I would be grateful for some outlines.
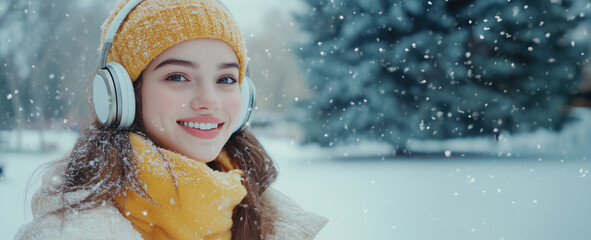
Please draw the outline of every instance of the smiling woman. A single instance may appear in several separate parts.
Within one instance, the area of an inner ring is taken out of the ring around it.
[[[221,2],[213,0],[121,0],[104,23],[99,70],[89,80],[90,105],[94,107],[96,120],[83,132],[69,155],[47,168],[43,178],[43,184],[33,197],[31,204],[35,219],[18,230],[17,239],[312,239],[326,223],[326,219],[303,210],[292,201],[269,187],[277,175],[273,162],[248,128],[248,116],[253,107],[252,83],[246,75],[247,62],[245,44],[237,24]]]
[[[143,124],[153,140],[159,145],[202,162],[209,162],[215,159],[231,135],[238,121],[242,104],[238,80],[239,70],[238,60],[231,46],[220,40],[202,39],[194,39],[182,42],[166,50],[153,60],[144,71],[141,80],[141,96],[150,96],[142,99],[143,116]]]

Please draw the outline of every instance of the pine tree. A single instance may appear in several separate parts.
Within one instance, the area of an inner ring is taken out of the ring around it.
[[[561,106],[567,103],[575,92],[581,77],[581,67],[587,60],[588,36],[575,36],[586,31],[581,23],[586,15],[590,13],[591,4],[585,1],[561,1],[555,0],[533,1],[517,1],[495,0],[493,1],[479,1],[463,6],[457,17],[458,21],[469,25],[460,26],[468,29],[469,33],[466,48],[466,66],[468,70],[468,80],[480,97],[473,99],[470,108],[464,108],[467,113],[474,113],[478,116],[474,120],[474,129],[487,132],[497,129],[511,132],[533,130],[538,128],[557,129],[565,122],[567,115],[561,112]]]
[[[298,53],[309,84],[317,94],[315,98],[301,102],[302,121],[309,141],[329,145],[365,139],[385,141],[402,150],[408,138],[448,138],[486,134],[495,134],[501,131],[531,130],[540,127],[556,129],[566,120],[559,108],[566,100],[579,80],[581,64],[585,61],[586,39],[574,40],[573,31],[584,18],[584,13],[590,9],[583,1],[517,1],[513,0],[473,1],[450,0],[446,1],[344,0],[319,1],[306,0],[311,11],[297,16],[304,33],[308,34],[309,41],[301,45]]]

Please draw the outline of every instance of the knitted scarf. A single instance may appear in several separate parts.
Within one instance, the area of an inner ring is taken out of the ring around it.
[[[128,219],[144,239],[231,239],[232,216],[233,210],[246,195],[246,189],[241,183],[241,171],[233,169],[237,168],[223,152],[217,159],[224,172],[213,170],[204,163],[193,160],[179,154],[154,146],[151,142],[136,134],[130,134],[130,141],[134,149],[138,168],[138,178],[144,184],[144,188],[153,200],[148,200],[130,188],[117,196],[115,200],[121,213]]]

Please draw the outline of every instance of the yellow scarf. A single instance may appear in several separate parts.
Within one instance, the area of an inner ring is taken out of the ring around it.
[[[131,189],[118,195],[115,199],[120,211],[132,224],[144,239],[231,239],[232,214],[234,209],[246,195],[246,189],[241,183],[241,171],[237,169],[223,152],[218,159],[224,171],[229,172],[222,172],[213,170],[204,163],[193,160],[176,153],[157,147],[142,137],[136,134],[130,134],[130,141],[134,149],[138,166],[138,177],[149,195],[155,202],[144,199]]]

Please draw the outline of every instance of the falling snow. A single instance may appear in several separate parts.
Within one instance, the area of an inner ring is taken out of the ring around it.
[[[591,113],[588,109],[571,107],[591,88],[584,88],[589,72],[588,50],[591,45],[591,3],[585,0],[524,1],[520,0],[476,1],[299,0],[295,1],[267,1],[269,8],[283,9],[279,15],[254,13],[235,6],[238,17],[257,30],[246,34],[251,73],[261,97],[251,126],[261,134],[261,140],[281,170],[276,186],[308,209],[328,217],[331,221],[317,239],[584,239],[589,236],[590,169],[589,152]],[[0,95],[6,99],[0,103],[0,191],[15,197],[0,199],[0,216],[0,234],[0,239],[11,239],[19,225],[31,218],[22,214],[25,185],[34,168],[69,152],[78,132],[88,124],[88,112],[84,105],[84,84],[95,67],[96,51],[102,22],[112,6],[99,1],[82,1],[69,4],[57,4],[45,1],[10,1],[0,2]],[[98,158],[87,161],[85,167],[96,168],[103,162]],[[138,54],[148,53],[138,48]],[[170,198],[171,206],[178,203]]]

